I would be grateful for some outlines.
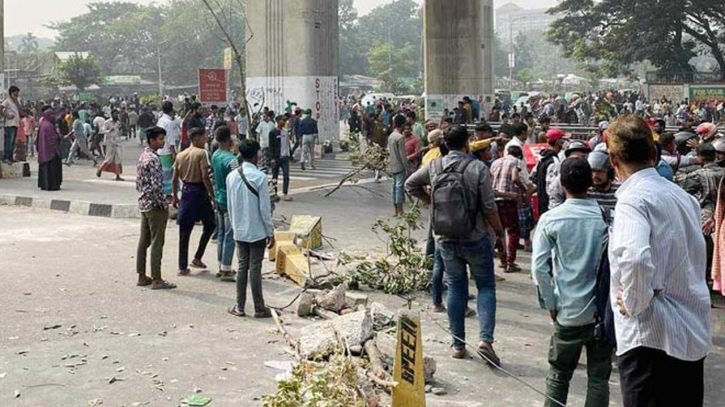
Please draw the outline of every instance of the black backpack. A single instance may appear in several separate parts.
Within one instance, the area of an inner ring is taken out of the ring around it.
[[[596,307],[595,318],[595,339],[608,343],[616,348],[616,339],[614,323],[614,316],[610,300],[610,264],[608,254],[608,247],[609,237],[605,236],[602,246],[602,255],[599,262],[597,270],[597,277],[595,289],[595,303]],[[606,218],[603,211],[603,218],[606,225]]]
[[[472,201],[469,195],[465,180],[465,171],[473,161],[469,159],[463,159],[444,168],[442,158],[433,161],[432,165],[434,170],[432,182],[432,217],[431,221],[434,232],[438,235],[454,239],[463,237],[471,233],[475,228],[475,211],[473,207],[478,197]]]

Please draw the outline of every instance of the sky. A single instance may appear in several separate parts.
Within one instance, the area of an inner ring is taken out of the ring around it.
[[[86,4],[93,2],[110,2],[114,0],[6,0],[5,5],[5,35],[10,36],[24,34],[32,32],[39,37],[54,38],[55,32],[45,27],[48,23],[70,19],[74,16],[82,14],[87,10]],[[557,0],[493,0],[496,8],[509,2],[515,3],[525,8],[538,8],[549,7],[555,4]],[[356,7],[362,16],[374,8],[383,4],[389,3],[393,0],[354,0]],[[165,0],[129,0],[140,4],[163,3]],[[421,2],[423,0],[415,0]]]

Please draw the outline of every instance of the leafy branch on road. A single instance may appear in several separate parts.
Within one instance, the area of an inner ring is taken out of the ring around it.
[[[374,171],[387,172],[388,150],[372,143],[366,150],[362,157],[361,166],[347,173],[338,184],[338,185],[324,195],[325,197],[329,197],[337,191],[347,182],[355,184],[360,180],[363,172],[372,170]]]

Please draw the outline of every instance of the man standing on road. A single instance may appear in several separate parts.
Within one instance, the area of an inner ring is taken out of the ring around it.
[[[480,338],[478,352],[490,363],[499,367],[500,361],[493,348],[496,314],[496,296],[493,260],[493,238],[490,234],[491,227],[497,235],[502,235],[503,231],[498,215],[488,171],[482,162],[469,159],[469,137],[465,126],[454,126],[446,133],[446,142],[450,152],[444,157],[427,164],[410,176],[406,183],[406,191],[434,208],[433,225],[437,245],[444,263],[446,281],[449,287],[448,304],[448,316],[453,337],[452,356],[458,359],[465,358],[465,315],[468,296],[468,266],[475,280],[478,291],[477,308],[480,327]],[[436,205],[436,200],[443,196],[438,194],[445,194],[450,198],[456,198],[456,202],[449,202],[445,205]],[[462,214],[461,222],[450,222]],[[467,208],[466,202],[474,203]],[[432,187],[432,197],[428,192]]]
[[[404,186],[409,170],[409,162],[407,158],[405,143],[405,138],[401,133],[406,122],[406,118],[401,115],[396,115],[393,119],[393,131],[388,140],[387,145],[389,156],[389,169],[392,179],[392,194],[395,211],[395,216],[402,216],[404,213],[404,207],[405,193]]]
[[[90,151],[92,152],[98,152],[97,156],[101,158],[105,155],[102,147],[103,137],[103,132],[106,119],[102,113],[98,113],[93,120],[93,134]]]
[[[140,145],[143,145],[143,138],[147,129],[154,127],[155,123],[155,118],[153,114],[148,107],[144,106],[142,109],[141,113],[138,118],[137,124],[139,136]]]
[[[125,181],[119,174],[122,174],[122,156],[121,129],[122,125],[119,119],[119,111],[113,110],[111,114],[111,119],[107,120],[104,125],[104,142],[106,149],[105,159],[96,172],[96,176],[100,178],[103,171],[115,174],[115,181]]]
[[[190,239],[196,221],[203,221],[203,232],[195,255],[191,265],[196,268],[208,269],[202,260],[207,245],[215,229],[213,201],[215,197],[214,188],[210,176],[210,165],[208,153],[205,148],[207,142],[206,131],[202,128],[190,129],[191,146],[179,154],[174,162],[172,185],[172,205],[178,209],[177,223],[180,228],[179,253],[179,275],[186,276],[190,274],[188,258],[188,254]],[[181,202],[178,197],[178,189],[179,181],[183,182]]]
[[[302,137],[302,151],[300,160],[302,171],[306,170],[306,164],[309,160],[310,167],[314,170],[317,170],[314,164],[315,152],[315,141],[318,135],[318,124],[316,120],[312,118],[312,110],[308,108],[305,112],[305,117],[300,121],[299,131]]]
[[[177,121],[173,119],[175,115],[172,102],[167,101],[162,104],[163,115],[158,121],[158,126],[164,129],[166,133],[165,142],[164,146],[158,152],[159,158],[162,164],[164,176],[164,192],[168,197],[172,192],[172,186],[171,184],[173,172],[173,167],[176,156],[176,145],[179,141],[180,137],[180,128]]]
[[[275,123],[273,122],[269,112],[263,114],[262,118],[262,122],[259,123],[256,129],[257,139],[260,145],[260,157],[262,161],[262,167],[267,167],[269,162],[269,135],[271,131],[275,128]]]
[[[139,116],[137,112],[135,107],[128,112],[129,135],[130,138],[143,137],[143,135],[139,136],[138,133],[138,128],[137,128]]]
[[[230,219],[238,249],[237,300],[236,304],[227,311],[236,317],[244,317],[247,292],[247,283],[250,282],[255,312],[254,318],[271,318],[271,311],[265,304],[262,287],[261,271],[265,248],[270,248],[274,246],[274,228],[271,212],[271,203],[266,174],[257,169],[258,156],[260,147],[255,140],[246,139],[241,142],[239,150],[243,160],[242,167],[230,173],[227,178],[228,207]]]
[[[511,198],[512,194],[518,194],[522,185],[520,173],[519,156],[523,156],[520,146],[514,145],[507,150],[508,155],[493,162],[491,170],[493,178],[493,188],[501,197],[495,199],[500,220],[507,233],[502,235],[499,242],[500,252],[501,268],[507,273],[520,271],[519,266],[515,264],[520,231],[517,199]]]
[[[275,185],[277,185],[280,169],[283,174],[283,201],[292,201],[292,198],[288,196],[290,180],[289,168],[290,158],[290,140],[288,131],[285,129],[286,117],[281,115],[276,118],[277,127],[270,133],[270,141],[269,139],[272,171],[272,178]]]
[[[170,289],[177,288],[175,284],[163,280],[161,276],[161,266],[167,221],[168,221],[168,206],[163,189],[163,173],[161,163],[156,152],[164,145],[165,131],[161,128],[156,127],[147,129],[146,137],[148,145],[138,160],[136,186],[139,196],[138,204],[141,215],[141,231],[137,254],[137,260],[138,286],[149,286],[153,289]],[[146,268],[147,250],[151,246],[151,279],[146,274]]]
[[[588,381],[586,407],[605,407],[609,405],[609,391],[608,382],[611,371],[612,346],[606,341],[595,337],[596,289],[600,258],[604,255],[604,241],[608,232],[597,201],[587,199],[587,190],[592,184],[592,170],[584,158],[569,158],[562,163],[560,173],[567,200],[563,204],[544,214],[540,219],[535,233],[532,258],[532,275],[543,303],[543,308],[547,309],[554,324],[554,329],[549,350],[549,373],[547,379],[547,398],[544,407],[558,406],[552,399],[566,405],[570,381],[580,359],[582,347],[586,347]]]
[[[2,106],[4,111],[5,124],[4,131],[4,145],[3,160],[7,162],[12,162],[18,128],[19,128],[21,119],[19,106],[21,105],[18,99],[20,89],[16,86],[11,86],[8,91],[9,97],[2,102]]]
[[[553,165],[560,165],[559,153],[560,153],[566,140],[565,133],[559,129],[552,129],[546,132],[545,136],[548,144],[548,148],[540,152],[540,159],[534,171],[534,182],[537,188],[538,202],[538,208],[540,216],[547,212],[549,208],[549,197],[547,191],[547,181],[548,169]]]
[[[239,167],[239,158],[230,151],[233,145],[230,129],[224,125],[216,129],[215,136],[218,147],[212,158],[212,166],[214,177],[217,231],[217,256],[219,264],[219,272],[218,276],[224,281],[234,281],[234,277],[232,269],[232,263],[234,251],[234,240],[232,226],[230,221],[227,203],[227,198],[226,179],[228,175]]]
[[[77,153],[81,152],[93,161],[93,167],[97,166],[98,162],[89,150],[84,125],[80,118],[78,111],[74,111],[73,114],[74,121],[72,127],[75,138],[69,154],[65,164],[70,167],[73,163],[73,156]]]
[[[700,223],[700,203],[681,188],[661,177],[653,167],[656,152],[651,130],[643,119],[631,115],[620,118],[610,126],[607,142],[613,167],[623,182],[617,193],[618,200],[609,249],[611,269],[611,302],[614,310],[618,360],[624,407],[655,406],[702,406],[704,395],[704,360],[710,349],[710,295],[705,279],[706,249]]]

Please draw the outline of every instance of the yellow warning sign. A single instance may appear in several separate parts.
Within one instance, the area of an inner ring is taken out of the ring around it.
[[[399,384],[393,389],[392,402],[392,407],[425,407],[424,368],[420,322],[420,315],[418,311],[408,311],[404,310],[399,313],[394,371],[394,381]]]

